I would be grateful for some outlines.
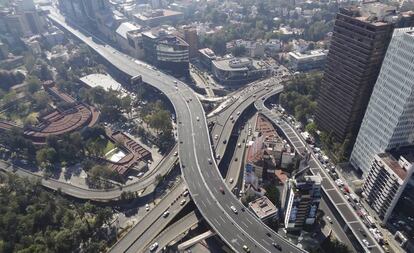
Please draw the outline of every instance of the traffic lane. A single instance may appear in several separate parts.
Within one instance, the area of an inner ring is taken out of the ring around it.
[[[240,175],[240,173],[242,169],[241,167],[244,159],[245,144],[242,140],[246,140],[248,133],[247,128],[247,124],[241,132],[238,138],[237,146],[234,152],[226,175],[226,179],[225,180],[231,189],[235,186],[237,185]],[[230,182],[232,178],[233,182],[231,184]],[[240,148],[239,146],[240,143]]]
[[[225,194],[220,194],[216,196],[216,197],[219,202],[224,207],[224,211],[232,218],[232,225],[237,225],[241,230],[243,235],[248,234],[252,237],[254,241],[253,248],[249,247],[251,249],[262,250],[259,244],[263,241],[262,240],[268,237],[265,233],[269,232],[273,234],[273,240],[277,243],[283,245],[284,250],[292,250],[292,252],[297,251],[296,247],[293,246],[278,238],[278,235],[273,231],[267,230],[259,220],[251,213],[246,210],[243,213],[241,210],[243,206],[227,189],[223,189],[225,190]],[[214,178],[214,182],[213,186],[217,189],[220,187],[224,187],[221,180],[221,176],[215,172]],[[233,205],[238,210],[238,214],[233,213],[233,211],[229,208]],[[271,251],[275,248],[266,244],[265,246],[267,251]],[[237,224],[233,224],[234,221]],[[211,180],[212,178],[208,179]]]
[[[324,199],[322,197],[319,208],[324,212],[325,216],[330,216],[333,220],[334,221],[331,225],[328,221],[327,224],[327,225],[331,227],[336,235],[339,241],[343,242],[344,243],[351,249],[353,249],[353,246],[347,235],[345,233],[343,229],[340,225],[336,218],[336,217],[331,211]]]
[[[189,196],[185,197],[182,194],[182,185],[179,190],[180,194],[173,200],[165,201],[168,207],[161,212],[161,216],[160,214],[143,233],[142,229],[141,236],[128,248],[127,252],[130,253],[142,252],[146,251],[145,249],[149,247],[151,240],[159,234],[167,225],[184,207],[181,203],[184,199],[186,205],[190,200]],[[168,210],[170,214],[164,218],[163,213]]]
[[[190,229],[194,226],[199,223],[199,217],[197,217],[197,216],[194,211],[193,211],[174,223],[169,226],[164,230],[155,238],[151,242],[149,245],[151,245],[156,242],[160,245],[158,247],[156,251],[157,252],[162,252],[162,249],[167,246],[173,241],[177,241],[184,237],[185,235],[184,233]]]
[[[232,131],[234,124],[232,121],[237,121],[242,112],[246,110],[246,108],[255,102],[255,98],[249,94],[249,96],[243,99],[241,98],[237,99],[226,111],[225,113],[221,114],[219,120],[218,118],[217,123],[213,128],[213,136],[217,135],[221,137],[216,140],[214,139],[213,143],[216,146],[221,143],[225,140],[226,136],[229,136],[228,131]],[[258,85],[254,93],[257,98],[259,98],[265,95],[269,95],[264,85]],[[283,86],[279,85],[275,89],[271,91],[272,93],[279,92],[283,90]],[[219,152],[224,152],[224,150],[219,150]],[[241,113],[238,115],[239,111]],[[226,146],[224,144],[224,149]]]
[[[124,236],[111,248],[109,252],[124,252],[128,250],[131,245],[137,240],[144,230],[145,231],[154,222],[158,219],[169,206],[171,201],[179,196],[182,191],[182,183],[181,183],[169,193],[165,196],[164,200],[154,207]]]
[[[202,182],[206,185],[212,186],[217,188],[221,186],[227,193],[227,198],[224,205],[216,199],[219,194],[213,197],[213,193],[208,190],[200,193],[203,200],[211,200],[218,204],[219,208],[211,209],[206,209],[209,213],[208,217],[219,217],[217,218],[212,218],[211,224],[212,223],[216,225],[215,231],[221,235],[226,234],[229,236],[233,236],[229,243],[234,246],[236,250],[241,251],[243,246],[246,245],[252,249],[256,249],[261,252],[267,252],[259,245],[260,241],[256,241],[238,225],[231,216],[233,213],[227,204],[231,202],[233,205],[237,206],[237,203],[240,203],[229,191],[224,184],[216,166],[214,160],[208,161],[208,157],[205,157],[211,152],[206,144],[202,146],[197,146],[196,153],[196,158],[201,168],[198,168],[201,174],[200,179],[208,178],[208,182]],[[208,167],[212,167],[216,169],[212,171],[214,176],[208,176],[204,174],[209,171]],[[201,131],[199,135],[208,135],[208,131]],[[219,221],[220,217],[223,217],[222,223]],[[221,225],[224,221],[227,226],[223,226]],[[197,159],[198,156],[202,159]],[[203,205],[201,202],[200,207]]]
[[[369,249],[371,250],[368,252],[375,253],[373,252],[378,253],[382,252],[376,244],[375,245],[374,239],[369,236],[365,236],[360,232],[358,231],[365,231],[365,226],[362,224],[358,222],[351,222],[353,223],[348,223],[349,228],[350,227],[356,231],[357,231],[355,236],[362,242],[363,239],[366,239],[369,243],[369,245],[375,246]],[[368,233],[370,233],[369,230]],[[364,233],[367,234],[367,232]]]
[[[238,225],[243,234],[246,234],[246,229],[248,232],[248,234],[252,235],[252,239],[255,241],[253,245],[254,248],[261,248],[259,244],[263,238],[266,238],[266,232],[274,233],[274,238],[279,244],[283,244],[285,248],[290,248],[291,252],[297,251],[297,248],[286,241],[269,229],[265,229],[264,224],[257,219],[252,213],[248,212],[239,212],[240,215],[234,216],[235,214],[231,211],[229,203],[233,205],[239,210],[241,211],[242,205],[230,192],[223,183],[220,175],[217,169],[214,172],[214,178],[209,176],[210,183],[212,179],[217,183],[216,187],[223,187],[226,193],[223,195],[216,195],[216,198],[222,198],[222,202],[220,199],[216,199],[222,204],[220,205],[225,206],[224,211],[231,217],[233,216],[232,223],[236,217],[237,219],[237,223],[233,225]],[[199,152],[206,154],[209,150],[202,150]],[[213,165],[206,163],[205,162],[204,166],[213,166]],[[240,225],[247,225],[245,229],[241,228]],[[266,250],[273,250],[275,249],[270,247]],[[206,177],[205,174],[201,176]],[[203,173],[204,170],[200,172]],[[211,183],[208,185],[212,185]],[[202,147],[205,148],[205,146]]]
[[[180,148],[180,159],[184,160],[188,164],[183,168],[184,177],[188,184],[192,197],[199,209],[204,215],[206,219],[214,229],[216,231],[231,245],[238,251],[242,251],[242,246],[246,244],[248,239],[244,237],[228,224],[229,220],[221,210],[221,208],[210,208],[218,204],[211,194],[208,188],[204,182],[203,177],[196,174],[202,171],[201,167],[205,170],[209,164],[208,158],[212,158],[210,148],[209,150],[209,145],[188,145],[188,147],[192,146],[193,152],[181,152]],[[193,120],[192,115],[188,115],[185,121],[191,128],[191,133],[184,136],[186,142],[192,143],[196,142],[191,140],[195,135],[195,129],[200,127],[196,126],[204,123],[205,117],[201,118],[198,120]],[[198,138],[206,140],[205,138],[209,133],[204,126],[197,134]],[[235,242],[231,241],[235,238],[228,240],[229,236],[235,233],[238,234],[242,240],[244,244],[242,244],[236,240]],[[187,173],[192,170],[196,170],[195,176],[192,176],[192,173]],[[199,154],[198,150],[204,150],[203,154]],[[218,219],[222,218],[223,222],[218,221]],[[198,114],[196,110],[194,114]]]

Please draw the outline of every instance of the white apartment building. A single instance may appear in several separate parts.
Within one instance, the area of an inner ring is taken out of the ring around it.
[[[384,224],[386,223],[412,175],[413,171],[413,160],[411,156],[400,156],[398,162],[390,153],[382,153],[374,156],[371,168],[366,178],[363,188],[363,192],[362,194]]]
[[[414,131],[414,28],[404,28],[400,29],[395,29],[374,88],[351,155],[350,162],[357,169],[361,170],[364,174],[368,173],[375,154],[382,153],[390,149],[408,145],[413,143]]]

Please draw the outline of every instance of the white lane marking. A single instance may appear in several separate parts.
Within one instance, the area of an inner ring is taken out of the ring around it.
[[[248,227],[246,223],[242,221],[240,222],[246,227]]]
[[[214,221],[219,225],[221,225],[217,219],[218,218],[213,218]]]
[[[270,246],[271,244],[263,239],[262,240],[263,242]]]
[[[237,236],[242,242],[243,240],[243,239],[238,233]]]
[[[251,219],[247,218],[246,218],[249,223],[252,224],[253,224],[253,222],[249,220]]]
[[[226,223],[225,219],[221,216],[219,216],[220,219],[225,223]]]

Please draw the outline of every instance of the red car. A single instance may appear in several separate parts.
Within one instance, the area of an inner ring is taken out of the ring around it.
[[[223,187],[220,186],[219,189],[222,194],[225,194]]]

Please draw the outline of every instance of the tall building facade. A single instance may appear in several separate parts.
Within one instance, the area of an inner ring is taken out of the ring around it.
[[[184,32],[183,30],[184,36],[184,40],[188,43],[189,47],[189,57],[192,58],[197,57],[198,51],[198,37],[196,28],[192,27],[184,27]]]
[[[414,28],[402,28],[395,30],[385,58],[377,81],[373,91],[351,155],[350,161],[353,166],[365,173],[369,170],[370,166],[375,154],[414,143]]]
[[[399,20],[409,18],[397,13],[395,8],[378,2],[369,3],[363,3],[359,6],[353,6],[346,8],[341,8],[336,18],[333,34],[325,68],[321,91],[316,112],[316,123],[320,129],[333,135],[338,142],[342,142],[348,137],[353,144],[365,111],[373,88],[376,81],[395,25],[408,23]]]
[[[92,21],[95,21],[97,13],[107,10],[109,7],[109,0],[58,0],[60,10],[66,14],[70,18],[80,23],[88,23]]]
[[[384,224],[386,223],[412,175],[413,171],[413,159],[412,155],[404,156],[400,156],[398,162],[394,157],[394,156],[388,153],[382,153],[374,156],[374,160],[371,164],[371,167],[365,181],[362,194],[368,203],[377,214]]]
[[[306,175],[288,180],[283,191],[282,204],[284,211],[284,225],[286,229],[290,231],[301,230],[306,225],[311,225],[315,222],[317,210],[318,210],[321,197],[321,186],[322,178],[319,174],[311,176]]]

